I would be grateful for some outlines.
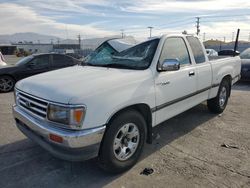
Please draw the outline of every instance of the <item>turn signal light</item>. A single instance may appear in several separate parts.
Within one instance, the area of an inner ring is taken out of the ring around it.
[[[80,123],[82,120],[84,113],[82,109],[75,109],[73,113],[74,115],[74,119],[77,124],[81,124]]]
[[[62,143],[63,142],[63,138],[57,135],[51,134],[49,134],[49,139],[55,142]]]

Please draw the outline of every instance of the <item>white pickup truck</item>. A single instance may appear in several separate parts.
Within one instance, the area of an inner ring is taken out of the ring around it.
[[[15,88],[16,103],[13,107],[13,114],[18,128],[27,136],[56,156],[63,159],[77,161],[98,157],[100,166],[108,171],[116,173],[127,170],[135,164],[141,153],[145,142],[152,143],[152,127],[205,101],[209,110],[215,113],[221,113],[225,109],[231,91],[231,87],[240,77],[241,63],[239,57],[231,57],[208,61],[204,47],[197,37],[190,35],[163,35],[162,37],[154,38],[125,50],[111,55],[95,55],[88,58],[84,66],[75,66],[30,77],[18,82]]]

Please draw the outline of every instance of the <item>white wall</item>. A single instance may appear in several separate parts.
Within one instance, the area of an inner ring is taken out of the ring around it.
[[[53,44],[15,44],[17,47],[17,49],[22,49],[26,51],[31,51],[32,53],[48,53],[52,51],[53,49]],[[37,52],[36,51],[37,49]]]

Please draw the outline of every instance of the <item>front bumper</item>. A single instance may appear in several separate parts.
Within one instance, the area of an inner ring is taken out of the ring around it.
[[[56,127],[52,125],[48,122],[35,118],[26,112],[16,105],[13,105],[13,115],[16,121],[17,127],[28,137],[50,152],[57,157],[67,160],[73,161],[77,161],[86,160],[97,156],[99,151],[100,144],[105,130],[106,126],[101,126],[96,128],[84,130],[70,130]],[[64,138],[62,143],[55,142],[49,139],[49,134],[53,134]]]

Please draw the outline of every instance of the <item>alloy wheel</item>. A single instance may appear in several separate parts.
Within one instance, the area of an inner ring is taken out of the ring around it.
[[[4,92],[8,92],[9,91],[13,88],[14,84],[13,80],[12,79],[3,77],[4,78],[0,78],[0,91]]]
[[[124,125],[118,130],[113,143],[113,151],[115,155],[116,158],[121,161],[124,161],[130,158],[135,152],[138,147],[139,143],[140,136],[138,127],[133,123],[129,123]]]
[[[219,103],[220,107],[223,107],[225,105],[227,97],[227,91],[225,86],[224,85],[221,89],[219,96]]]

